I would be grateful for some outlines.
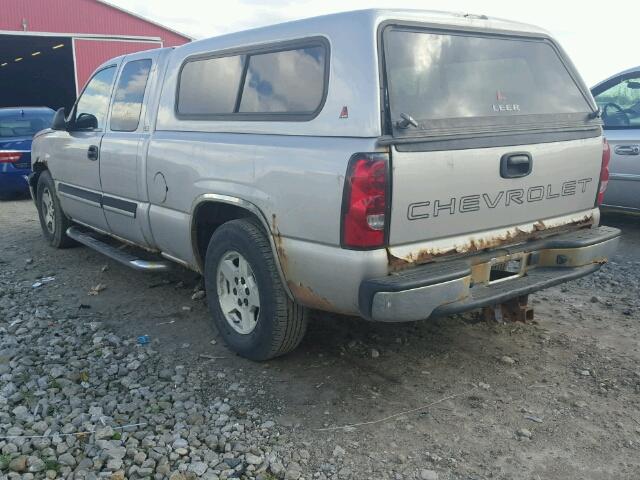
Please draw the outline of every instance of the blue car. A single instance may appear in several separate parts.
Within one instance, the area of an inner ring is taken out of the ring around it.
[[[0,108],[0,199],[6,199],[25,194],[29,191],[27,178],[31,171],[31,148],[33,136],[39,131],[49,127],[55,112],[51,108],[41,107],[18,107],[14,108]]]

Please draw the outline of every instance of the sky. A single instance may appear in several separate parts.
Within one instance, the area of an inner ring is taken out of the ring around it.
[[[640,0],[609,0],[605,2],[570,0],[430,0],[426,1],[410,0],[381,1],[373,0],[193,0],[109,0],[111,3],[198,39],[296,19],[342,11],[375,7],[412,8],[450,11],[481,14],[534,24],[550,31],[566,50],[586,82],[590,86],[622,70],[640,65],[640,57],[636,44],[640,27]]]

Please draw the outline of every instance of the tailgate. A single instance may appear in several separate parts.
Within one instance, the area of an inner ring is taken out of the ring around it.
[[[483,231],[489,232],[500,227],[517,226],[592,209],[597,192],[602,153],[602,139],[598,137],[565,142],[509,147],[429,152],[401,152],[394,147],[392,151],[393,179],[393,194],[389,245],[395,245],[469,234],[480,241]],[[531,173],[521,178],[503,178],[499,172],[504,156],[526,152],[531,163]]]
[[[388,136],[384,140],[390,147],[392,171],[392,195],[389,234],[390,251],[397,247],[406,252],[413,245],[435,243],[441,251],[458,250],[461,243],[481,247],[494,246],[496,232],[502,232],[503,240],[526,240],[528,234],[552,224],[557,227],[588,217],[584,223],[591,221],[599,180],[602,158],[601,124],[592,97],[559,48],[549,38],[472,32],[445,32],[417,26],[391,25],[383,30]]]

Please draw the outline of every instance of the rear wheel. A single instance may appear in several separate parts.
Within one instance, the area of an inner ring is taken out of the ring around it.
[[[71,225],[71,221],[63,212],[56,194],[53,180],[49,172],[45,170],[39,176],[37,188],[37,199],[36,203],[41,226],[44,236],[50,245],[56,248],[67,248],[74,245],[74,241],[66,235],[66,231]]]
[[[262,228],[251,220],[240,219],[228,222],[218,228],[211,237],[207,250],[204,275],[209,307],[218,330],[230,348],[246,358],[260,361],[286,354],[298,346],[306,331],[307,313],[305,308],[291,301],[285,291],[279,276],[269,241]]]

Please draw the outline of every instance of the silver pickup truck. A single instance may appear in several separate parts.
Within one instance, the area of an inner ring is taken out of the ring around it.
[[[307,19],[198,41],[173,49],[159,49],[119,57],[105,63],[92,76],[69,114],[58,111],[51,128],[38,134],[33,143],[31,186],[45,237],[54,248],[80,242],[139,270],[162,271],[174,262],[202,273],[214,322],[231,349],[251,359],[264,360],[293,350],[304,336],[309,308],[360,316],[376,322],[412,321],[511,302],[541,289],[595,272],[615,249],[620,231],[599,226],[599,205],[607,185],[609,153],[595,101],[563,51],[547,33],[535,27],[482,16],[396,10],[366,10]],[[118,249],[118,241],[140,249]]]

